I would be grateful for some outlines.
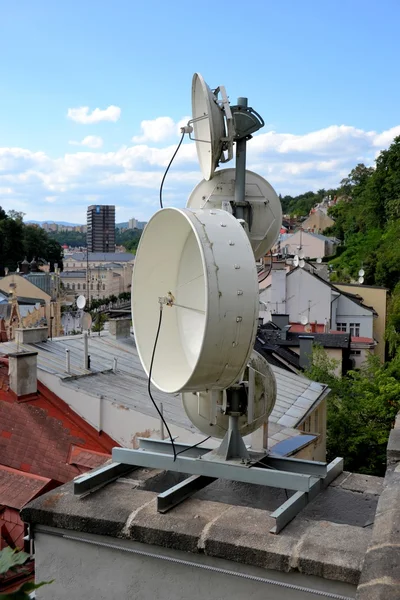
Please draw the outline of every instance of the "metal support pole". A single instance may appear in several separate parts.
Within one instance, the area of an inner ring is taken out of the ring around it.
[[[88,370],[89,366],[88,353],[88,334],[85,332],[83,336],[84,346],[84,355],[83,368],[86,370]]]
[[[160,436],[161,440],[164,440],[165,438],[164,423],[163,418],[160,417]],[[163,417],[163,403],[160,403],[160,412]]]
[[[247,223],[248,216],[244,206],[245,200],[245,188],[246,166],[246,146],[247,142],[246,138],[236,140],[236,158],[235,189],[235,209],[234,214],[237,219],[244,219]],[[239,97],[237,103],[237,105],[247,109],[248,103],[247,98]]]
[[[117,369],[117,358],[114,357],[113,362],[113,372],[116,373]]]
[[[69,375],[70,373],[70,350],[68,349],[66,349],[66,371]]]

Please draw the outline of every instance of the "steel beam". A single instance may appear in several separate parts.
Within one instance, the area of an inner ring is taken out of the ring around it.
[[[162,493],[157,496],[157,512],[165,513],[172,508],[176,506],[197,492],[210,484],[216,480],[215,478],[194,475],[188,478]]]
[[[274,470],[252,466],[248,467],[241,465],[203,460],[200,457],[196,459],[185,455],[179,455],[174,462],[170,454],[153,453],[148,451],[119,448],[114,448],[112,452],[113,461],[141,467],[161,469],[184,473],[244,482],[305,492],[309,490],[313,479],[310,475]]]
[[[267,455],[261,462],[275,469],[297,473],[302,473],[312,475],[316,477],[326,477],[327,473],[327,464],[323,462],[305,460],[287,457],[283,457],[271,455]]]
[[[74,487],[74,495],[81,495],[93,491],[130,472],[136,469],[136,466],[113,462],[92,472],[90,472],[77,478],[73,481]]]
[[[312,482],[308,492],[303,492],[299,491],[294,494],[284,503],[270,515],[275,521],[275,525],[271,528],[270,532],[276,534],[280,532],[307,504],[315,498],[322,489],[327,487],[343,470],[343,458],[337,458],[327,466],[327,474],[323,479],[317,478],[312,478]]]
[[[139,445],[140,449],[156,453],[160,453],[164,454],[173,455],[173,449],[170,440],[165,440],[150,438],[138,438]],[[184,452],[187,457],[197,458],[213,450],[212,448],[204,447],[192,447],[194,446],[174,442],[175,449],[177,453]]]

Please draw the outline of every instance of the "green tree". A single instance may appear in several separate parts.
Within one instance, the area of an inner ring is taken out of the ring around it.
[[[30,557],[27,553],[7,547],[0,551],[0,576],[10,572],[14,572],[18,567],[26,563]],[[45,585],[52,583],[52,581],[39,583],[29,582],[23,583],[17,590],[4,594],[0,594],[0,600],[29,600],[33,591]]]
[[[370,355],[362,368],[356,371],[351,371],[341,378],[335,375],[336,363],[328,358],[322,347],[315,347],[313,354],[313,365],[306,374],[312,379],[328,384],[332,391],[328,398],[327,437],[327,449],[328,461],[341,455],[345,461],[345,468],[349,471],[381,476],[385,473],[386,463],[386,448],[389,434],[396,416],[400,409],[400,355],[396,355],[395,359],[389,364],[381,365],[377,356]]]
[[[400,351],[400,281],[394,289],[388,303],[387,321],[386,328],[385,337],[388,343],[388,349],[390,357],[395,357]]]
[[[92,331],[94,332],[98,332],[100,336],[100,332],[104,330],[104,324],[107,320],[107,316],[103,313],[98,312],[100,313],[96,313],[94,319],[94,323],[92,327]]]

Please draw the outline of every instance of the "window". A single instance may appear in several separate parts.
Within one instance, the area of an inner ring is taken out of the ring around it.
[[[103,284],[103,292],[105,289],[105,284]]]
[[[337,331],[344,332],[348,331],[347,330],[347,324],[345,323],[336,323],[336,325]]]
[[[72,283],[72,290],[75,290],[75,283]]]
[[[351,356],[360,356],[361,354],[361,350],[352,350],[350,353]]]
[[[80,290],[80,283],[77,284],[77,289]]]
[[[355,337],[360,337],[360,323],[350,323],[350,336]]]
[[[84,291],[86,289],[86,285],[87,284],[83,283],[82,288]]]
[[[70,284],[71,283],[67,282],[67,289],[70,289]]]
[[[91,285],[91,289],[93,292],[93,282]]]

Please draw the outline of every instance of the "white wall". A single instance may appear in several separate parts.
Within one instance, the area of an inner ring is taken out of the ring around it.
[[[219,600],[223,599],[240,600],[249,598],[256,600],[315,600],[321,595],[232,575],[232,573],[241,573],[305,588],[320,590],[355,598],[356,586],[294,572],[287,573],[249,566],[204,555],[199,555],[102,536],[70,531],[65,532],[72,540],[50,535],[41,529],[35,536],[35,568],[37,581],[55,580],[52,584],[43,586],[36,593],[38,600],[109,600],[113,599],[124,600]],[[117,545],[121,549],[92,545],[97,542]],[[76,535],[90,540],[91,544],[73,539]],[[63,531],[47,528],[50,534]],[[142,556],[138,552],[152,553],[152,556]],[[195,567],[199,563],[203,568]],[[218,570],[210,570],[207,566]],[[173,562],[178,559],[182,562]],[[128,552],[123,549],[133,550]]]
[[[299,230],[282,241],[281,246],[288,246],[288,254],[299,254],[299,250],[298,248],[300,245],[306,258],[316,258],[325,256],[325,241],[318,238],[303,231]]]
[[[349,323],[360,323],[360,337],[364,337],[373,338],[373,313],[369,310],[364,308],[343,295],[338,298],[336,314],[336,319],[335,323],[332,323],[332,327],[336,327],[336,323],[347,323],[347,332],[349,332]]]
[[[321,281],[312,276],[305,269],[297,269],[290,274],[287,278],[287,301],[286,305],[289,316],[291,322],[300,322],[303,315],[308,317],[309,322],[325,323],[326,319],[330,320],[331,308],[331,288]]]
[[[112,402],[107,399],[87,394],[63,384],[59,377],[38,369],[38,379],[67,404],[80,416],[97,430],[102,430],[123,447],[134,447],[137,437],[160,437],[160,418],[148,416],[127,407],[117,402]],[[172,436],[179,436],[179,442],[196,443],[204,439],[204,435],[193,428],[193,432],[169,423]],[[214,440],[209,440],[208,445],[213,446],[218,445]]]

